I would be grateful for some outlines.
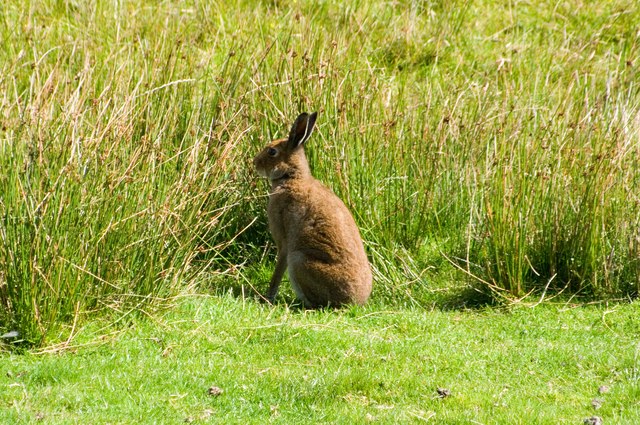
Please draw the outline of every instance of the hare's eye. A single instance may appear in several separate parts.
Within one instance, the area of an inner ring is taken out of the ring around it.
[[[271,147],[267,149],[267,154],[272,157],[275,157],[278,153],[277,149]]]

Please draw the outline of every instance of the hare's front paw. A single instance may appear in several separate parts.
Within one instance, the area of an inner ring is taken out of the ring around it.
[[[271,305],[275,304],[275,295],[272,296],[268,294],[261,295],[263,294],[258,294],[259,301],[265,304]]]

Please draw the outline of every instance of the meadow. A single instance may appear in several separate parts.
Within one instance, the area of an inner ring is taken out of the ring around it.
[[[101,423],[216,421],[245,418],[286,423],[306,417],[316,422],[433,421],[455,423],[577,423],[591,414],[601,414],[608,423],[632,423],[639,414],[637,297],[640,287],[640,9],[633,0],[503,2],[492,0],[428,1],[141,1],[6,0],[0,4],[0,333],[13,335],[0,341],[1,378],[0,419],[11,422],[83,423],[90,417]],[[374,273],[375,289],[370,303],[364,308],[307,312],[295,307],[291,290],[283,290],[275,306],[261,305],[258,294],[266,288],[276,253],[265,224],[267,186],[251,169],[251,159],[266,141],[285,135],[293,118],[301,111],[320,112],[307,152],[313,172],[345,201],[359,224]],[[218,397],[205,394],[215,378],[226,392]],[[451,388],[452,396],[438,397],[436,386]],[[130,379],[129,397],[118,398]],[[602,411],[589,403],[602,398]],[[160,394],[157,388],[179,386]]]

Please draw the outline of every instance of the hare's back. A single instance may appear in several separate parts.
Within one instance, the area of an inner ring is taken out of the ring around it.
[[[308,185],[302,190],[296,191],[289,204],[288,213],[283,216],[286,226],[286,243],[288,255],[288,270],[291,283],[299,297],[307,304],[316,306],[325,305],[339,305],[347,303],[363,304],[371,294],[372,278],[370,268],[359,231],[353,218],[346,206],[335,194],[318,182],[312,186]]]
[[[308,185],[300,190],[296,205],[292,205],[291,227],[296,227],[295,231],[290,233],[293,238],[290,242],[297,246],[291,248],[306,248],[322,252],[329,256],[335,256],[344,260],[347,257],[364,257],[364,251],[359,231],[351,214],[341,199],[319,181],[314,180],[313,185]]]

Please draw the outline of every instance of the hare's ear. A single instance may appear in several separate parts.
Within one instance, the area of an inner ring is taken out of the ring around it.
[[[293,125],[290,132],[288,142],[288,146],[291,151],[307,141],[311,134],[317,117],[317,111],[308,115],[306,112],[299,115]]]

